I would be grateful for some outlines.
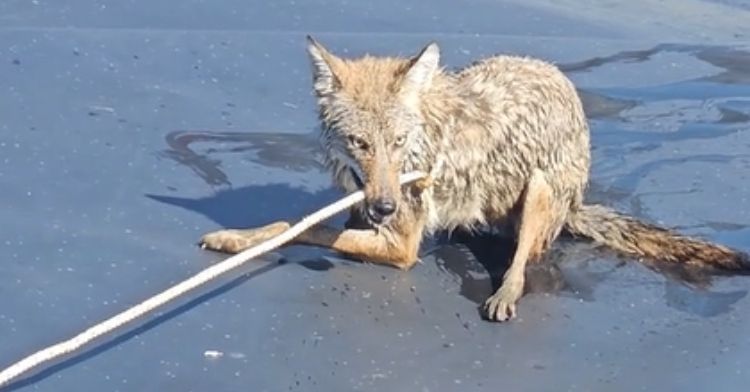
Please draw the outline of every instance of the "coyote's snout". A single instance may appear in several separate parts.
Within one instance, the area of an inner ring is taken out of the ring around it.
[[[344,142],[331,141],[333,145],[341,146],[337,153],[346,157],[345,161],[349,162],[351,168],[349,173],[358,187],[363,188],[365,195],[364,214],[371,223],[378,225],[384,222],[395,213],[401,200],[401,191],[398,178],[403,166],[398,149],[402,148],[403,141],[399,139],[391,142],[386,136],[387,131],[358,136],[349,134],[339,130],[332,130],[330,138],[340,139]]]
[[[339,230],[319,225],[298,237],[297,242],[328,247],[352,256],[407,269],[415,264],[422,235],[443,229],[508,226],[515,227],[516,251],[501,286],[482,307],[487,318],[501,322],[516,315],[516,303],[523,293],[526,263],[542,256],[562,230],[603,244],[625,254],[671,263],[683,263],[738,272],[750,272],[747,255],[725,247],[689,237],[622,215],[604,206],[584,204],[584,192],[588,182],[590,158],[589,131],[581,102],[573,85],[555,66],[539,60],[508,56],[498,56],[482,60],[454,73],[440,68],[438,44],[430,44],[412,58],[366,56],[356,59],[339,58],[309,37],[308,48],[322,129],[321,138],[326,162],[336,184],[349,191],[364,188],[366,202],[353,210],[350,222],[365,223],[365,228]],[[202,242],[209,248],[235,253],[289,227],[285,222],[256,229],[222,231],[206,235]],[[399,174],[414,170],[431,173],[430,186],[414,185],[402,188],[397,181]]]

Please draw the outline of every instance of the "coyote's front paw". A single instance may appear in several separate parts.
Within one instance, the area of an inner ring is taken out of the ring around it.
[[[499,322],[508,321],[516,317],[516,304],[522,295],[524,283],[523,280],[506,280],[497,292],[486,300],[482,309],[484,317],[491,321],[497,321]]]
[[[234,229],[216,231],[207,234],[202,237],[199,243],[201,248],[228,253],[238,253],[262,242],[272,238],[281,233],[287,230],[290,226],[287,222],[278,222],[263,227],[252,229],[232,230]]]
[[[221,230],[205,234],[201,239],[199,243],[201,248],[228,253],[237,253],[249,246],[247,240],[242,235],[240,230]]]

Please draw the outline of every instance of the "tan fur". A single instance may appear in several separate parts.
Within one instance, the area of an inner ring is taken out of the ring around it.
[[[549,244],[550,238],[561,220],[559,216],[563,210],[554,208],[553,193],[543,174],[540,170],[535,170],[530,179],[521,201],[522,206],[519,221],[517,247],[510,266],[505,274],[502,285],[498,291],[486,301],[483,309],[486,316],[492,320],[503,321],[515,317],[517,300],[522,296],[525,279],[525,267],[528,261],[538,260],[544,252]]]
[[[394,96],[400,88],[401,77],[408,67],[403,60],[387,58],[383,59],[367,56],[355,62],[344,60],[335,63],[334,73],[339,80],[342,92],[348,96],[355,105],[364,110],[376,110]]]
[[[539,258],[564,229],[631,255],[660,260],[745,271],[749,269],[746,256],[725,247],[685,237],[599,206],[583,205],[583,195],[588,181],[590,158],[589,131],[582,104],[572,83],[554,66],[541,60],[509,56],[486,58],[454,73],[439,68],[439,48],[431,43],[413,58],[365,57],[358,59],[340,59],[310,38],[308,48],[313,68],[313,86],[318,102],[326,164],[338,186],[350,192],[363,185],[366,202],[354,209],[346,230],[318,227],[300,237],[298,242],[331,248],[356,257],[407,269],[415,263],[422,235],[453,228],[514,227],[518,248],[500,289],[484,304],[485,316],[500,321],[515,317],[515,305],[523,290],[526,261]],[[235,252],[269,235],[284,225],[247,231],[224,231],[207,235],[203,241],[209,248]],[[431,181],[400,189],[397,174],[420,169],[431,174]]]

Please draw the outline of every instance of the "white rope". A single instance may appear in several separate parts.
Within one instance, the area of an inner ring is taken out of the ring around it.
[[[304,218],[292,227],[275,237],[230,257],[223,261],[205,269],[192,277],[98,324],[91,327],[70,339],[45,348],[13,364],[0,372],[0,387],[7,384],[17,377],[43,364],[75,351],[99,337],[113,331],[119,327],[136,319],[178,297],[241,265],[249,260],[282,246],[313,226],[325,220],[363,200],[364,196],[363,191],[357,191],[333,203]],[[426,177],[424,173],[415,171],[401,175],[400,180],[401,185],[413,182]]]

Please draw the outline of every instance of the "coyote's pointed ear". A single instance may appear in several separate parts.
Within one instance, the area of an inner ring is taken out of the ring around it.
[[[334,92],[341,86],[335,70],[339,64],[340,60],[335,56],[329,52],[318,42],[308,35],[307,38],[308,44],[307,49],[312,63],[313,71],[313,81],[314,89],[318,96],[328,95]]]
[[[440,54],[440,50],[436,42],[432,42],[425,47],[418,55],[411,59],[409,68],[405,75],[403,88],[408,93],[417,93],[423,90],[431,84],[432,78],[439,68]]]

